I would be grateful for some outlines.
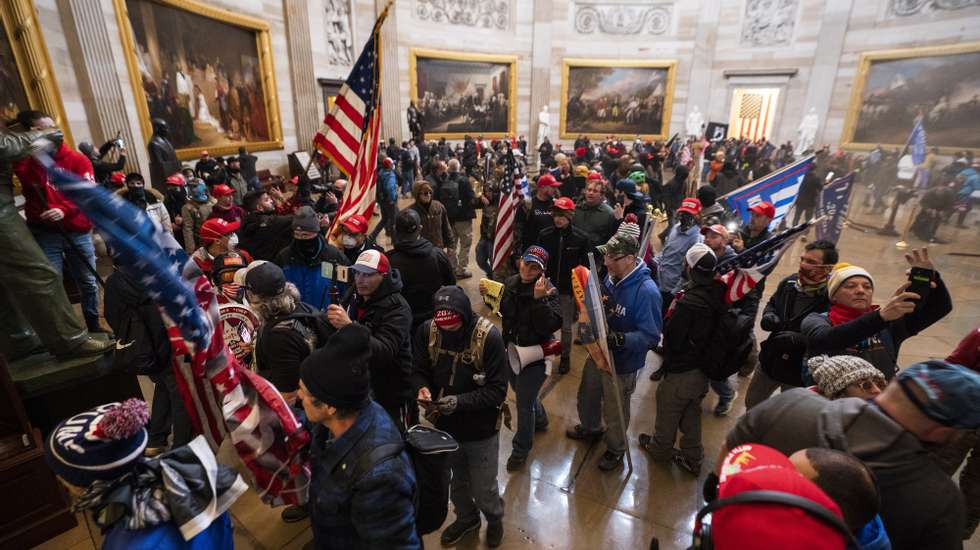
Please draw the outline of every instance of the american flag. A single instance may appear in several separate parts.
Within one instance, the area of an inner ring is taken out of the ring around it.
[[[493,245],[492,270],[495,271],[502,267],[511,255],[514,244],[514,226],[516,222],[516,214],[524,199],[524,192],[527,187],[527,180],[516,171],[512,170],[510,184],[501,190]]]
[[[117,265],[141,283],[146,293],[159,307],[167,324],[173,351],[173,367],[184,403],[198,432],[202,433],[215,453],[225,437],[230,437],[251,478],[251,482],[265,501],[274,504],[301,504],[306,501],[309,470],[302,452],[310,438],[280,395],[268,381],[240,366],[224,342],[219,318],[216,291],[171,235],[153,224],[143,211],[97,184],[55,167],[49,157],[43,156],[38,159],[48,168],[51,181],[80,208],[95,225],[115,254]]]
[[[769,137],[778,99],[778,90],[765,89],[755,92],[738,90],[733,101],[733,111],[732,115],[733,123],[728,135],[755,140],[765,137]]]
[[[719,263],[716,267],[715,272],[725,284],[727,288],[725,296],[726,303],[733,304],[745,296],[777,266],[782,255],[792,244],[813,222],[812,220],[786,230],[755,245],[734,257]]]
[[[389,11],[388,5],[376,21],[370,39],[365,46],[336,98],[334,105],[327,114],[320,129],[312,139],[318,150],[334,163],[351,181],[345,189],[338,212],[333,221],[333,228],[354,215],[361,215],[370,220],[375,204],[376,175],[381,122],[380,98],[381,40],[380,29]]]

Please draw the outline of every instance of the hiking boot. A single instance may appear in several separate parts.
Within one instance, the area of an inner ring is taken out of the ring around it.
[[[450,546],[455,544],[464,537],[467,533],[480,530],[481,522],[478,516],[474,521],[468,522],[464,522],[458,519],[448,526],[441,535],[440,540],[441,544],[445,546]]]
[[[526,462],[526,457],[516,456],[518,455],[511,454],[507,461],[506,466],[506,471],[514,471],[518,470],[522,468]]]
[[[558,369],[558,373],[561,375],[568,374],[570,371],[570,357],[563,357],[560,362]]]
[[[461,280],[466,279],[473,277],[473,274],[469,271],[465,269],[455,273],[455,277],[457,280]]]
[[[701,462],[694,463],[678,451],[672,457],[673,462],[685,471],[696,477],[699,475],[701,467]]]
[[[586,440],[595,441],[599,439],[603,436],[605,430],[601,429],[597,431],[587,431],[579,424],[565,431],[566,432],[566,436],[571,439],[578,440]]]
[[[488,524],[486,532],[486,543],[489,548],[496,548],[501,544],[503,535],[503,527],[502,520],[499,519],[495,521],[488,521]]]
[[[653,444],[653,438],[651,434],[641,433],[638,438],[640,447],[648,452],[652,460],[656,462],[667,462],[671,460],[673,455],[673,450],[664,456],[663,452],[655,448]]]
[[[714,415],[719,418],[727,416],[732,409],[734,404],[734,402],[738,395],[738,391],[735,391],[730,399],[726,400],[719,400],[719,401],[714,410]]]
[[[607,450],[598,462],[598,468],[603,471],[610,471],[623,465],[623,454],[617,454]]]
[[[286,507],[281,513],[281,519],[286,523],[292,523],[300,521],[309,517],[309,512],[307,506],[300,506],[292,505]]]
[[[88,337],[82,343],[63,354],[56,355],[58,359],[68,359],[81,357],[98,356],[112,351],[116,344],[116,340],[104,340]]]

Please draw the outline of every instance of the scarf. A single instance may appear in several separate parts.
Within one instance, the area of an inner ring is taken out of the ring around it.
[[[878,309],[880,306],[872,306],[871,308],[863,310],[854,308],[840,304],[833,304],[829,311],[828,316],[832,326],[835,326],[852,321],[865,314]]]

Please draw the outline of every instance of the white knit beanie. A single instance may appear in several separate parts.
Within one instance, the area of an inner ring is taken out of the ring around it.
[[[828,297],[832,299],[834,294],[843,283],[851,277],[860,276],[866,277],[870,281],[873,289],[875,285],[874,281],[869,272],[863,268],[849,264],[845,262],[841,262],[836,265],[830,276],[827,287]]]
[[[819,392],[826,397],[832,398],[853,383],[868,379],[878,380],[880,387],[884,386],[885,379],[882,373],[867,361],[859,357],[848,355],[842,355],[832,356],[823,355],[813,357],[806,362],[811,375],[816,383]]]

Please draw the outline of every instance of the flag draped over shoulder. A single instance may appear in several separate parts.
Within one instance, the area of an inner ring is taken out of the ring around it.
[[[799,236],[814,222],[808,221],[771,237],[745,250],[736,256],[718,263],[714,271],[725,284],[727,289],[725,295],[726,303],[732,304],[745,296],[762,280],[776,268],[782,255]]]
[[[79,207],[98,229],[115,255],[117,265],[140,283],[148,296],[159,306],[167,325],[173,351],[173,366],[179,390],[196,429],[203,434],[214,452],[226,436],[230,437],[256,488],[265,501],[274,504],[300,504],[306,501],[309,473],[302,451],[309,441],[309,435],[298,422],[278,391],[263,378],[241,367],[224,342],[220,325],[216,292],[195,262],[191,261],[172,236],[154,225],[142,210],[95,183],[54,167],[49,158],[39,158],[47,166],[52,182]]]
[[[835,179],[823,189],[816,212],[817,217],[821,219],[816,225],[816,239],[821,240],[827,240],[836,244],[840,236],[847,213],[849,201],[854,179],[854,173],[852,172],[842,177]]]
[[[744,223],[748,223],[750,216],[749,208],[763,201],[771,203],[775,208],[776,214],[770,224],[770,229],[777,227],[794,203],[799,193],[803,179],[816,157],[811,155],[800,160],[777,171],[773,172],[719,198],[731,210],[737,213]]]
[[[380,103],[381,95],[380,81],[381,69],[381,35],[380,30],[388,11],[387,7],[378,18],[369,39],[336,98],[333,108],[327,113],[320,129],[313,138],[314,145],[350,179],[333,222],[332,230],[354,215],[361,215],[370,220],[375,204],[377,160],[380,139],[381,115]]]

